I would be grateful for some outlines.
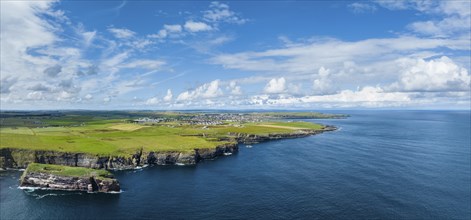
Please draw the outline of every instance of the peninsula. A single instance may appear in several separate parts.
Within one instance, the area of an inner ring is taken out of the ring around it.
[[[3,111],[1,115],[0,144],[0,165],[1,169],[14,168],[26,168],[28,164],[33,163],[51,164],[98,169],[130,169],[150,165],[195,165],[200,161],[230,154],[237,152],[239,143],[251,144],[276,139],[303,137],[328,131],[335,130],[335,127],[295,120],[310,118],[316,119],[337,118],[346,117],[346,115],[339,115],[304,112],[262,112],[249,113],[231,112],[166,112],[144,111],[131,112],[117,111],[49,111],[19,112],[9,112]]]
[[[16,112],[0,112],[0,169],[17,169],[26,168],[20,180],[20,187],[59,190],[73,190],[93,192],[120,192],[119,183],[108,170],[132,169],[152,165],[194,165],[201,161],[229,155],[238,152],[238,143],[251,144],[272,140],[303,137],[335,130],[336,127],[301,121],[296,119],[325,119],[346,117],[346,115],[337,115],[306,112],[264,112],[260,113],[210,112],[162,112],[142,111],[134,112],[112,111],[50,111]]]

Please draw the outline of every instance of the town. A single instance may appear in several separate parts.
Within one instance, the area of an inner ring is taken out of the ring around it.
[[[303,112],[296,113],[290,112],[288,113],[269,112],[265,113],[178,113],[156,117],[144,117],[130,120],[130,122],[138,124],[155,124],[163,122],[177,122],[181,125],[200,125],[209,126],[220,125],[229,123],[234,124],[255,123],[265,121],[284,119],[304,119],[309,118],[313,119],[330,118],[336,118],[345,117],[345,115],[336,115],[315,113]]]

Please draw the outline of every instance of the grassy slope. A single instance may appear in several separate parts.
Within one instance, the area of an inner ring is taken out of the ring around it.
[[[78,126],[76,123],[70,126],[37,128],[19,127],[15,129],[7,127],[0,128],[0,148],[16,148],[38,150],[47,150],[67,152],[76,152],[117,156],[129,155],[135,152],[142,147],[146,151],[192,151],[196,148],[212,148],[228,142],[218,141],[219,138],[229,137],[229,133],[239,133],[263,135],[267,135],[271,133],[290,133],[295,132],[300,129],[322,129],[322,125],[305,122],[268,122],[244,124],[238,127],[229,124],[209,127],[184,125],[179,126],[174,123],[163,123],[153,126],[143,126],[132,124],[127,124],[122,120],[115,120],[88,120],[84,126]],[[69,118],[67,118],[62,121],[57,120],[53,122],[55,125],[70,123]]]
[[[80,167],[73,167],[57,165],[46,164],[30,163],[24,173],[37,172],[54,174],[59,176],[80,177],[89,177],[93,176],[97,178],[103,178],[101,179],[110,178],[113,176],[109,171],[101,169],[99,170]]]

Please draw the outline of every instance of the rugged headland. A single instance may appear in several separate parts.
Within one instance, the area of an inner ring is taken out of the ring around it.
[[[230,155],[238,151],[238,144],[252,144],[272,140],[303,137],[329,131],[335,130],[335,127],[306,122],[294,121],[288,121],[290,113],[203,113],[145,112],[134,113],[112,112],[65,112],[58,112],[8,113],[2,112],[1,118],[2,126],[0,130],[1,139],[0,146],[0,168],[5,169],[11,168],[16,169],[26,168],[30,163],[52,164],[84,168],[118,170],[131,169],[148,165],[194,165],[203,160],[214,159],[221,156]],[[293,113],[292,118],[338,118],[344,115],[325,115],[317,113]]]
[[[112,174],[105,170],[98,170],[79,167],[72,167],[56,165],[46,164],[30,163],[20,179],[20,188],[34,188],[52,190],[80,191],[93,192],[105,192],[109,193],[114,192],[120,192],[120,186],[118,181],[114,179]]]
[[[230,142],[210,148],[195,149],[191,151],[177,152],[179,151],[168,151],[158,152],[152,151],[148,152],[143,150],[143,148],[138,149],[135,153],[127,156],[109,156],[95,155],[88,153],[77,153],[56,151],[6,148],[0,149],[0,164],[3,169],[11,168],[16,169],[26,168],[31,163],[53,164],[98,169],[103,169],[118,170],[131,169],[148,165],[194,165],[203,160],[211,160],[223,156],[232,154],[238,152],[238,144],[253,144],[273,140],[304,137],[317,134],[328,131],[332,131],[337,128],[331,126],[327,126],[319,130],[303,130],[290,133],[285,133],[262,135],[236,133],[230,134],[235,142]]]
[[[273,140],[303,137],[337,129],[334,127],[308,122],[292,120],[310,118],[340,118],[344,115],[325,115],[316,113],[210,113],[140,112],[97,112],[93,114],[89,112],[31,112],[2,112],[0,134],[0,169],[17,169],[26,168],[20,180],[20,187],[59,190],[68,190],[94,192],[120,192],[119,183],[108,170],[116,170],[133,169],[150,165],[195,165],[199,162],[237,153],[239,144],[253,144]]]

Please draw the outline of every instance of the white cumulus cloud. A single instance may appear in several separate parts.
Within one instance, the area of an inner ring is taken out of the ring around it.
[[[327,69],[323,67],[321,67],[320,69],[319,67],[318,75],[314,81],[313,82],[313,89],[315,94],[325,94],[331,92],[332,92],[333,84],[330,78],[330,69]]]
[[[154,97],[147,99],[145,104],[148,105],[155,105],[159,103],[160,101],[157,97]]]
[[[456,65],[450,58],[444,56],[440,58],[427,61],[422,59],[412,60],[401,60],[402,64],[407,66],[400,77],[399,82],[393,84],[393,88],[406,91],[468,91],[470,88],[470,82],[471,78],[467,70]]]
[[[240,95],[242,94],[241,87],[234,81],[230,81],[228,88],[229,89],[231,94],[234,95]]]
[[[383,89],[379,87],[375,87],[367,86],[355,91],[351,90],[343,90],[337,93],[329,95],[310,95],[301,97],[297,97],[282,95],[275,96],[275,97],[267,95],[259,95],[251,97],[249,103],[254,105],[281,106],[306,106],[319,105],[339,107],[349,107],[356,106],[371,107],[400,106],[410,104],[411,100],[408,93],[394,92],[387,92]]]
[[[173,96],[171,89],[169,89],[168,88],[167,93],[163,99],[164,101],[169,102],[172,100]]]
[[[186,91],[182,93],[177,97],[177,101],[187,101],[202,98],[208,99],[209,98],[215,98],[220,96],[224,94],[223,93],[222,91],[219,87],[220,83],[220,80],[214,80],[214,81],[202,85],[195,89],[190,91]]]
[[[281,78],[275,78],[270,80],[266,85],[264,89],[264,92],[267,93],[280,93],[285,92],[286,88],[286,81],[284,77],[279,77]]]

